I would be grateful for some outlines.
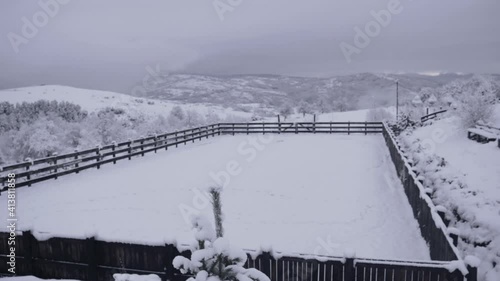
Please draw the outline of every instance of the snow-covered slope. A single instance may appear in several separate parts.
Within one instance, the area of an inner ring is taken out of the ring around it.
[[[46,100],[67,101],[79,105],[84,109],[90,112],[94,111],[107,107],[111,107],[125,109],[130,113],[140,113],[148,115],[167,115],[174,106],[178,105],[186,110],[190,109],[204,115],[209,112],[213,112],[217,114],[222,118],[230,114],[245,117],[250,117],[250,113],[243,112],[221,107],[221,106],[208,105],[200,103],[194,104],[190,104],[172,101],[162,101],[145,98],[140,98],[118,93],[69,87],[65,86],[50,85],[4,90],[0,90],[0,102],[4,101],[12,103],[31,102],[42,100]]]
[[[425,186],[433,189],[433,201],[438,205],[444,206],[448,211],[447,216],[452,222],[452,226],[459,230],[461,239],[458,247],[466,255],[473,255],[479,257],[482,261],[479,271],[481,277],[488,281],[495,281],[500,280],[500,150],[496,143],[481,144],[468,139],[466,131],[461,127],[459,119],[452,114],[444,119],[436,121],[429,125],[418,128],[409,134],[400,135],[403,144],[416,165],[417,171],[423,176]],[[496,105],[495,114],[491,121],[496,127],[500,127],[500,105]]]

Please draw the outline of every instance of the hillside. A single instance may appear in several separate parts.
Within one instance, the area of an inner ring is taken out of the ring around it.
[[[447,74],[436,76],[429,76],[414,74],[382,74],[362,73],[359,74],[326,78],[314,78],[268,75],[242,75],[220,76],[184,74],[165,74],[150,79],[147,91],[140,96],[144,97],[163,100],[172,100],[193,103],[208,103],[229,106],[256,104],[272,106],[278,106],[285,102],[296,104],[303,100],[313,104],[322,101],[332,106],[330,109],[341,111],[349,109],[363,109],[388,105],[393,103],[396,89],[395,81],[399,79],[401,100],[411,100],[417,92],[426,87],[437,88],[457,79],[468,79],[470,75]]]

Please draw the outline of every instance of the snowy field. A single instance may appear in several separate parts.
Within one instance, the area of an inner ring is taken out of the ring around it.
[[[93,170],[18,189],[18,222],[20,229],[32,229],[39,239],[54,236],[78,238],[95,235],[101,240],[153,244],[176,243],[183,244],[193,242],[189,224],[185,220],[186,212],[201,212],[211,216],[210,210],[199,190],[215,184],[217,178],[226,183],[223,198],[225,216],[226,236],[235,244],[246,249],[272,248],[287,253],[323,254],[341,256],[347,251],[355,251],[357,257],[421,260],[429,260],[428,249],[419,231],[381,135],[372,136],[322,135],[302,135],[296,136],[266,135],[262,136],[227,136],[214,138],[145,157],[105,166],[99,170]],[[6,205],[6,196],[0,196],[0,205]],[[6,212],[1,212],[0,219],[5,220]]]

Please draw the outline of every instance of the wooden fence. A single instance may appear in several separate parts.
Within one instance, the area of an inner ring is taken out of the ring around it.
[[[98,241],[93,238],[84,239],[53,238],[43,241],[39,241],[32,236],[30,232],[23,232],[23,235],[16,238],[16,275],[33,275],[41,278],[72,279],[98,281],[110,281],[114,273],[145,274],[156,274],[164,280],[177,281],[184,281],[188,278],[172,267],[173,258],[180,254],[189,258],[191,252],[187,251],[180,253],[173,245],[164,245],[152,246]],[[403,280],[444,281],[465,281],[464,276],[458,269],[452,272],[448,271],[449,262],[410,262],[353,258],[344,258],[320,256],[313,257],[305,255],[281,256],[276,259],[269,253],[262,253],[256,256],[254,252],[248,250],[248,259],[244,267],[259,269],[274,281],[395,281]],[[8,233],[0,233],[0,273],[8,276],[9,261],[7,245]],[[475,279],[466,279],[470,281]]]
[[[421,118],[421,122],[425,122],[427,121],[435,118],[439,115],[443,113],[447,112],[447,110],[442,110],[440,111],[439,111],[426,115],[422,117]]]
[[[404,188],[415,218],[419,224],[422,236],[426,241],[429,247],[432,260],[443,260],[447,261],[456,260],[460,256],[456,246],[457,238],[455,235],[453,238],[448,235],[447,227],[440,215],[437,211],[432,201],[421,182],[417,179],[417,175],[413,170],[400,147],[393,133],[389,127],[385,125],[383,134],[390,152],[391,157],[396,169],[397,173],[403,184]]]
[[[383,125],[379,122],[313,122],[291,123],[271,123],[221,123],[137,139],[62,155],[49,157],[7,166],[0,168],[0,191],[7,190],[8,173],[15,173],[16,187],[30,186],[35,183],[51,179],[93,168],[99,168],[103,165],[126,159],[130,160],[134,157],[143,156],[147,153],[165,150],[171,147],[193,142],[218,135],[253,134],[280,133],[328,133],[363,134],[382,133]]]

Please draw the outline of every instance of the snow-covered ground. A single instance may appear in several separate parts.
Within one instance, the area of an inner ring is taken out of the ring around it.
[[[247,118],[251,117],[251,113],[237,111],[219,106],[200,104],[193,104],[181,103],[170,101],[163,101],[145,98],[141,98],[119,93],[95,90],[75,88],[66,86],[52,85],[38,86],[5,90],[0,90],[0,102],[6,101],[11,103],[34,102],[40,100],[53,100],[70,102],[79,105],[84,109],[90,112],[98,110],[107,107],[111,107],[125,109],[131,113],[140,113],[148,115],[168,115],[173,107],[178,105],[185,110],[193,110],[203,115],[213,111],[221,117],[225,117],[229,115],[233,115]]]
[[[487,280],[500,280],[500,216],[500,148],[497,147],[497,143],[481,144],[468,139],[465,129],[461,128],[459,119],[452,113],[448,117],[434,122],[430,125],[418,128],[409,135],[402,135],[401,138],[409,153],[413,152],[415,157],[425,160],[417,164],[417,170],[423,174],[426,179],[424,183],[429,187],[435,189],[434,202],[447,208],[450,213],[454,212],[467,222],[461,221],[452,225],[460,230],[460,235],[465,241],[459,244],[459,248],[467,255],[474,255],[480,258],[483,262],[480,268],[480,276],[486,276]],[[491,123],[500,128],[500,105],[498,105]],[[443,161],[430,161],[432,157],[444,158],[446,165],[438,164]],[[416,151],[418,143],[425,149]],[[477,248],[470,244],[477,243]],[[491,268],[496,264],[496,269]]]
[[[210,209],[198,189],[204,189],[219,181],[227,184],[223,196],[223,207],[225,214],[226,235],[235,245],[247,249],[271,248],[288,253],[324,254],[342,256],[345,251],[355,251],[358,257],[421,260],[429,260],[428,248],[423,240],[389,156],[382,136],[301,135],[297,136],[267,135],[263,136],[227,136],[215,138],[137,159],[106,166],[99,170],[93,170],[22,188],[17,190],[19,229],[33,229],[38,239],[52,236],[79,237],[96,235],[97,239],[149,244],[162,244],[175,241],[181,244],[194,242],[187,219],[187,213],[200,210],[210,216]],[[5,205],[6,196],[0,196],[0,205]],[[1,212],[0,220],[6,220],[6,214]]]

